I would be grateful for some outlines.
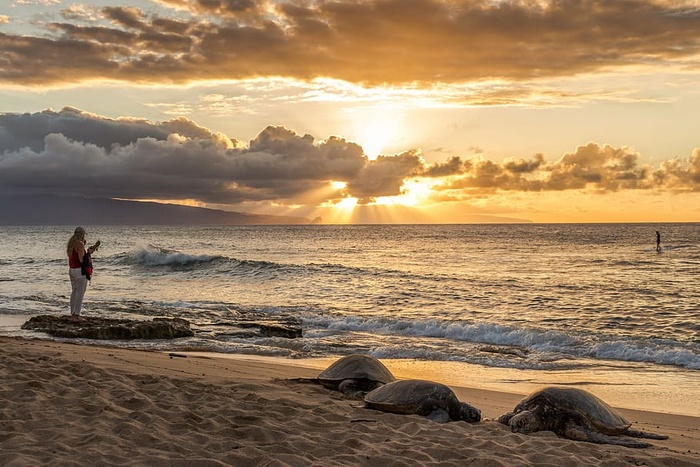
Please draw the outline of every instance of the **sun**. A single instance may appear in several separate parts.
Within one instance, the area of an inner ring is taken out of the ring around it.
[[[432,187],[436,183],[423,179],[414,179],[404,181],[402,188],[402,194],[393,196],[381,197],[377,198],[376,204],[383,205],[398,205],[412,207],[417,207],[423,205],[425,201],[430,198],[432,191]]]
[[[358,112],[354,117],[354,126],[352,139],[362,147],[366,156],[372,160],[377,158],[388,147],[397,141],[401,136],[402,119],[400,113],[391,109],[380,109],[374,108]]]

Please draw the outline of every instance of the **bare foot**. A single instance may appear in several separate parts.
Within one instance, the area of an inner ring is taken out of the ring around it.
[[[88,321],[83,317],[78,315],[71,315],[70,320],[72,322],[76,323]]]

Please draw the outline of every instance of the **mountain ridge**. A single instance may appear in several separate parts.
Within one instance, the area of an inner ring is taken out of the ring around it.
[[[266,215],[237,212],[232,212],[215,209],[185,206],[170,204],[98,198],[72,197],[33,195],[22,196],[8,195],[0,195],[0,225],[218,225],[309,224],[310,220],[302,217]]]

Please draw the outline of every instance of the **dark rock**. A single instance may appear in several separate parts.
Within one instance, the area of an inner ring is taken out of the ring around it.
[[[194,332],[190,328],[190,323],[186,320],[178,318],[155,318],[151,321],[102,318],[98,317],[84,317],[84,321],[78,322],[72,322],[69,316],[40,315],[33,317],[22,325],[21,329],[43,332],[56,337],[71,338],[80,338],[104,340],[155,339],[169,339],[194,336]]]
[[[283,323],[271,323],[249,322],[238,323],[239,326],[245,328],[257,328],[262,336],[269,337],[298,338],[302,338],[302,330],[300,325],[296,325]]]
[[[289,316],[267,316],[263,314],[251,313],[246,313],[237,316],[226,321],[208,322],[200,322],[196,325],[198,333],[208,333],[214,338],[236,338],[243,339],[265,337],[279,337],[293,339],[302,337],[302,324],[300,319]]]

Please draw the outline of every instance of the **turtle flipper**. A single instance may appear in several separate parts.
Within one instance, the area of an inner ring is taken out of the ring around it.
[[[660,440],[664,440],[670,438],[666,435],[664,435],[636,430],[630,430],[628,429],[625,433],[625,435],[636,438],[640,438]]]
[[[612,436],[603,434],[597,431],[586,428],[579,425],[571,424],[568,423],[564,431],[564,436],[569,439],[580,441],[585,441],[598,444],[605,444],[618,445],[633,448],[645,448],[651,446],[649,443],[644,442],[622,436]]]

